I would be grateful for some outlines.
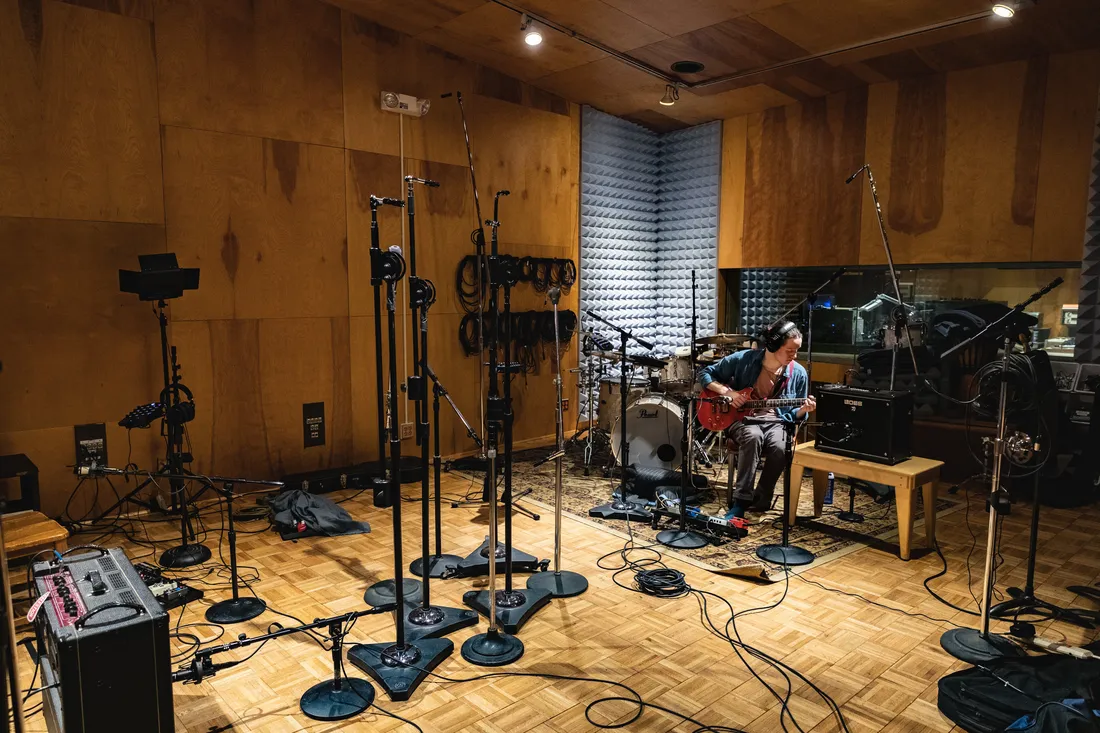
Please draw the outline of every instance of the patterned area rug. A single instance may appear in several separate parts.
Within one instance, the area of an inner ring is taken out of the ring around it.
[[[790,543],[813,552],[818,566],[865,546],[871,546],[897,556],[897,519],[892,499],[881,503],[864,491],[855,491],[855,511],[865,516],[863,523],[843,522],[836,514],[848,510],[849,486],[845,478],[836,478],[833,504],[824,506],[822,517],[813,519],[813,489],[811,477],[807,474],[803,480],[798,513],[800,522],[790,530]],[[755,552],[760,545],[781,543],[782,478],[776,486],[777,500],[769,512],[748,512],[749,535],[739,540],[717,539],[699,549],[674,551],[694,564],[715,572],[773,580],[783,576],[779,569],[758,559]],[[583,449],[578,446],[568,447],[564,463],[563,490],[563,511],[596,524],[624,538],[628,536],[626,521],[594,519],[588,516],[589,509],[607,503],[619,481],[604,477],[603,468],[607,463],[607,451],[596,451],[590,477],[583,476]],[[536,468],[534,464],[548,455],[551,449],[534,449],[515,453],[513,465],[513,485],[516,491],[531,489],[530,498],[550,507],[554,500],[554,462],[548,462]],[[695,472],[708,478],[709,488],[702,490],[699,500],[701,510],[708,515],[724,515],[726,491],[726,464],[719,464],[710,469],[701,467]],[[639,544],[652,544],[664,523],[655,532],[648,522],[631,522],[631,529]],[[923,502],[918,499],[915,507],[914,556],[925,546],[923,531]],[[958,508],[957,502],[940,496],[937,501],[939,514]]]

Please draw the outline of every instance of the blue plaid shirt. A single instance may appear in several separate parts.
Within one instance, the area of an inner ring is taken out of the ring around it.
[[[762,369],[765,349],[738,351],[703,369],[698,380],[701,387],[705,389],[708,384],[716,381],[738,391],[755,385]],[[790,368],[790,377],[784,383],[776,398],[805,398],[808,394],[808,376],[805,368],[793,362]],[[786,422],[798,422],[796,415],[798,407],[778,408],[774,411],[780,419]]]

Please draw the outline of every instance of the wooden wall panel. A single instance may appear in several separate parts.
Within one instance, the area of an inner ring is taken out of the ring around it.
[[[370,262],[371,230],[370,195],[404,199],[405,187],[402,177],[401,161],[399,157],[349,149],[345,151],[346,167],[347,215],[348,300],[351,315],[369,315],[374,313],[373,289],[370,283]],[[378,208],[378,226],[380,245],[383,250],[394,245],[405,246],[404,232],[406,215],[403,209],[383,205]]]
[[[152,21],[154,16],[154,0],[60,0],[69,4],[116,14]]]
[[[196,420],[188,426],[196,458],[195,469],[201,472],[271,478],[289,473],[345,464],[351,457],[351,353],[348,317],[327,318],[255,319],[216,320],[175,324],[173,335],[180,350],[180,358],[190,364],[190,384],[199,396]],[[303,448],[302,403],[325,402],[326,446]]]
[[[342,150],[322,146],[168,127],[164,136],[168,245],[184,265],[203,267],[199,293],[182,298],[174,310],[177,319],[293,317],[304,316],[334,317],[348,314],[347,258]]]
[[[0,272],[9,273],[9,282],[0,291],[0,331],[4,336],[3,377],[0,381],[0,432],[11,432],[95,422],[117,422],[134,406],[155,400],[162,387],[158,328],[148,304],[118,290],[118,268],[137,269],[137,255],[164,251],[164,231],[162,226],[13,218],[0,218]]]
[[[1027,261],[1031,256],[1032,228],[1028,212],[1033,210],[1034,186],[1030,181],[1039,162],[1033,153],[1040,128],[1030,116],[1030,107],[1046,89],[1037,83],[1026,61],[957,72],[903,83],[892,82],[871,87],[868,114],[867,161],[872,164],[896,262],[907,263]],[[859,262],[866,264],[886,262],[877,223],[865,184]]]
[[[720,192],[718,268],[741,268],[743,259],[742,254],[746,188],[745,171],[747,143],[748,117],[743,116],[724,120],[722,135],[722,174]]]
[[[148,22],[45,0],[8,0],[0,4],[0,152],[0,215],[130,222],[163,223],[161,167],[157,117],[156,64]]]
[[[744,221],[743,266],[752,267],[842,265],[854,262],[858,249],[860,199],[857,191],[843,183],[848,175],[862,164],[867,110],[866,90],[859,89],[751,115],[747,123],[746,186]]]
[[[1035,261],[1079,261],[1083,253],[1084,225],[1087,208],[1087,195],[1097,98],[1100,93],[1100,50],[1051,57],[1047,85],[1037,197],[1035,208],[1035,226],[1031,257]]]
[[[156,38],[161,122],[165,124],[338,146],[343,144],[340,22],[340,9],[312,0],[158,0],[156,6]]]

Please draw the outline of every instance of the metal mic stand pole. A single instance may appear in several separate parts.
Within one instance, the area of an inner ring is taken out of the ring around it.
[[[259,616],[267,609],[267,604],[258,597],[240,597],[233,505],[235,496],[232,482],[225,482],[221,492],[226,499],[227,513],[228,541],[230,552],[230,564],[232,591],[232,598],[215,603],[206,610],[205,619],[211,623],[224,625],[243,622]]]
[[[559,287],[549,289],[548,294],[553,305],[555,346],[556,424],[555,489],[555,544],[553,566],[553,572],[543,572],[530,576],[527,583],[528,589],[540,589],[548,591],[552,597],[571,597],[583,593],[588,587],[588,580],[579,573],[561,570],[561,540],[563,465],[565,451],[564,434],[564,417],[562,389],[562,370],[558,323],[558,305],[561,291]]]
[[[427,398],[428,320],[429,310],[437,297],[432,281],[415,276],[414,194],[414,184],[419,183],[438,188],[438,182],[407,176],[407,210],[409,214],[409,245],[411,272],[409,279],[409,300],[412,313],[418,315],[418,329],[414,334],[414,374],[408,380],[409,393],[416,405],[417,439],[421,449],[421,462],[425,469],[421,478],[422,543],[421,567],[430,567],[430,506],[428,464],[430,424],[428,420]],[[422,603],[407,614],[407,638],[413,640],[423,638],[437,638],[477,623],[477,615],[470,611],[449,607],[432,605],[430,593],[431,573],[423,576]],[[435,409],[437,419],[436,432],[436,480],[438,485],[439,478],[438,435],[438,396]],[[437,538],[441,518],[436,516]],[[439,505],[437,488],[437,510]]]
[[[782,526],[781,544],[768,544],[758,547],[756,554],[762,560],[784,566],[798,566],[810,564],[814,561],[815,555],[806,549],[789,544],[790,517],[792,512],[791,501],[791,473],[793,458],[793,438],[797,428],[795,423],[784,421],[785,449],[784,494],[784,504],[781,528]]]
[[[687,499],[693,479],[692,470],[694,446],[694,438],[693,431],[695,398],[689,393],[688,403],[684,412],[681,445],[682,456],[679,504],[679,529],[670,529],[659,532],[656,538],[661,544],[678,549],[696,549],[706,546],[707,540],[702,536],[686,528],[687,509]],[[694,381],[697,355],[696,346],[697,317],[696,310],[696,271],[692,269],[692,314],[690,352],[691,375]]]
[[[488,591],[470,591],[464,594],[464,603],[485,615],[489,615],[489,606],[495,602],[497,615],[504,630],[514,634],[532,615],[549,601],[550,592],[541,590],[521,591],[513,588],[514,561],[517,555],[535,562],[535,557],[514,550],[512,540],[512,458],[514,414],[511,405],[511,382],[514,369],[511,360],[511,342],[512,338],[510,296],[512,284],[516,281],[516,274],[510,264],[511,260],[498,256],[498,232],[500,224],[498,217],[499,197],[510,195],[507,190],[497,192],[494,202],[494,219],[488,223],[492,229],[492,251],[489,268],[491,289],[503,287],[503,311],[501,315],[504,325],[502,426],[504,442],[504,487],[502,497],[505,533],[503,553],[505,576],[505,588],[497,593],[495,599],[490,599]],[[491,362],[490,369],[493,373],[491,388],[496,382],[496,367]],[[493,547],[490,541],[485,549]],[[523,567],[530,567],[529,561]],[[491,307],[495,311],[495,301]],[[491,480],[495,481],[495,473]]]
[[[628,394],[627,377],[627,367],[628,363],[627,348],[628,342],[631,338],[645,348],[652,350],[654,345],[619,327],[590,311],[585,313],[615,330],[620,334],[620,443],[621,466],[618,496],[613,495],[612,502],[589,509],[589,516],[603,519],[648,522],[652,520],[652,514],[640,506],[628,500],[626,475],[629,467],[629,443],[627,439],[627,398]]]
[[[349,659],[375,680],[393,701],[406,701],[427,674],[454,650],[453,643],[447,639],[411,639],[406,636],[405,594],[394,592],[399,587],[404,588],[402,551],[401,498],[397,480],[401,458],[401,440],[396,425],[392,425],[389,435],[391,471],[394,477],[393,515],[394,577],[390,587],[395,608],[396,641],[392,644],[359,644],[348,651]],[[404,259],[398,252],[373,252],[372,277],[384,279],[387,289],[387,316],[389,359],[389,377],[391,420],[395,423],[398,410],[397,382],[396,285],[405,272]],[[365,598],[372,606],[384,605]],[[369,590],[377,590],[381,584],[376,584]]]
[[[401,477],[399,453],[397,463],[391,462],[387,473],[386,458],[387,435],[392,446],[396,438],[398,448],[400,444],[398,421],[396,371],[391,374],[387,402],[385,396],[383,358],[380,293],[383,284],[387,289],[387,302],[395,297],[396,282],[405,275],[405,259],[398,253],[381,250],[377,213],[379,205],[390,205],[402,209],[406,203],[400,199],[370,195],[371,217],[371,284],[374,288],[375,308],[376,387],[378,410],[379,475],[375,480],[375,505],[381,507],[393,506],[395,511],[399,513]],[[371,585],[364,594],[364,601],[374,607],[394,602],[397,594],[395,580],[387,579]],[[421,599],[422,583],[412,577],[402,580],[402,594],[408,603],[418,603]],[[396,357],[391,353],[391,360],[396,366]],[[395,537],[395,545],[400,543],[400,537]],[[386,426],[387,413],[391,424]]]

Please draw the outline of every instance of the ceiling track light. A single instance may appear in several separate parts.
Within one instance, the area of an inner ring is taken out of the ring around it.
[[[524,42],[530,46],[536,46],[542,44],[543,36],[529,15],[523,13],[521,16],[521,24],[520,29],[524,36]]]
[[[660,99],[659,103],[664,106],[673,106],[679,98],[679,93],[677,88],[671,84],[666,84],[664,96]]]

